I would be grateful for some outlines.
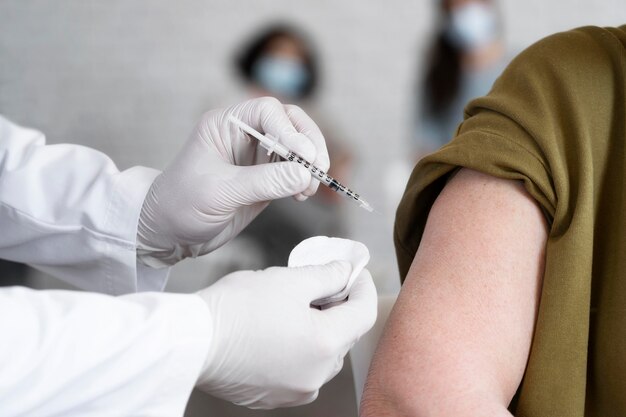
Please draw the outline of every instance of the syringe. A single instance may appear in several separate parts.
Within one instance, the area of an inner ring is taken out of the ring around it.
[[[258,140],[263,148],[267,149],[269,155],[274,152],[286,160],[300,164],[309,171],[314,179],[327,186],[332,190],[345,196],[358,203],[361,207],[370,212],[374,211],[373,207],[358,194],[352,191],[322,170],[295,153],[280,143],[272,135],[268,134],[264,135],[232,115],[228,119],[244,131]]]

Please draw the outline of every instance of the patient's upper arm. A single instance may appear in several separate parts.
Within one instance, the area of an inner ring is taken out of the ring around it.
[[[547,237],[547,226],[541,210],[519,182],[499,179],[463,168],[446,186],[432,207],[421,243],[396,304],[392,312],[370,369],[362,406],[362,416],[387,416],[508,415],[506,408],[522,379],[531,344],[543,273],[544,249]]]

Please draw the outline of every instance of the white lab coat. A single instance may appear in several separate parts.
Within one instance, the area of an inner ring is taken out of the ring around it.
[[[197,295],[167,294],[141,291],[161,291],[165,284],[168,270],[154,270],[137,264],[135,250],[136,229],[143,199],[157,171],[139,167],[120,172],[107,156],[90,148],[67,144],[46,146],[44,136],[39,132],[17,126],[0,115],[0,258],[27,263],[87,290],[110,295],[65,291],[36,291],[19,287],[0,288],[0,416],[180,416],[203,364],[210,341],[209,312],[204,302]]]

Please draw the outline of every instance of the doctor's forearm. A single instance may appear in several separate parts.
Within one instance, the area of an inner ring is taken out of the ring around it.
[[[44,134],[17,125],[0,116],[0,258],[30,264],[82,289],[116,295],[148,290],[155,291],[164,288],[167,271],[150,271],[144,281],[136,266],[136,237],[138,220],[144,198],[158,171],[142,167],[136,167],[120,172],[111,159],[103,153],[83,146],[68,144],[46,145]]]
[[[3,415],[85,415],[89,414],[171,416],[182,415],[189,396],[204,363],[211,336],[211,328],[207,321],[209,314],[205,303],[194,294],[144,293],[118,297],[72,291],[36,291],[18,287],[0,289],[0,364],[0,407]]]

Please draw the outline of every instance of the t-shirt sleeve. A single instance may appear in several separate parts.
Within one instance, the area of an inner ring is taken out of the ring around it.
[[[471,101],[465,108],[464,120],[452,141],[435,153],[423,158],[414,169],[397,212],[394,237],[401,278],[405,277],[419,245],[430,209],[452,172],[462,166],[504,179],[520,180],[542,208],[551,226],[551,237],[563,233],[569,227],[582,195],[597,182],[598,176],[604,175],[603,162],[607,157],[615,130],[616,110],[624,113],[624,46],[626,39],[624,28],[585,27],[550,36],[529,47],[514,59],[494,84],[488,95]]]

